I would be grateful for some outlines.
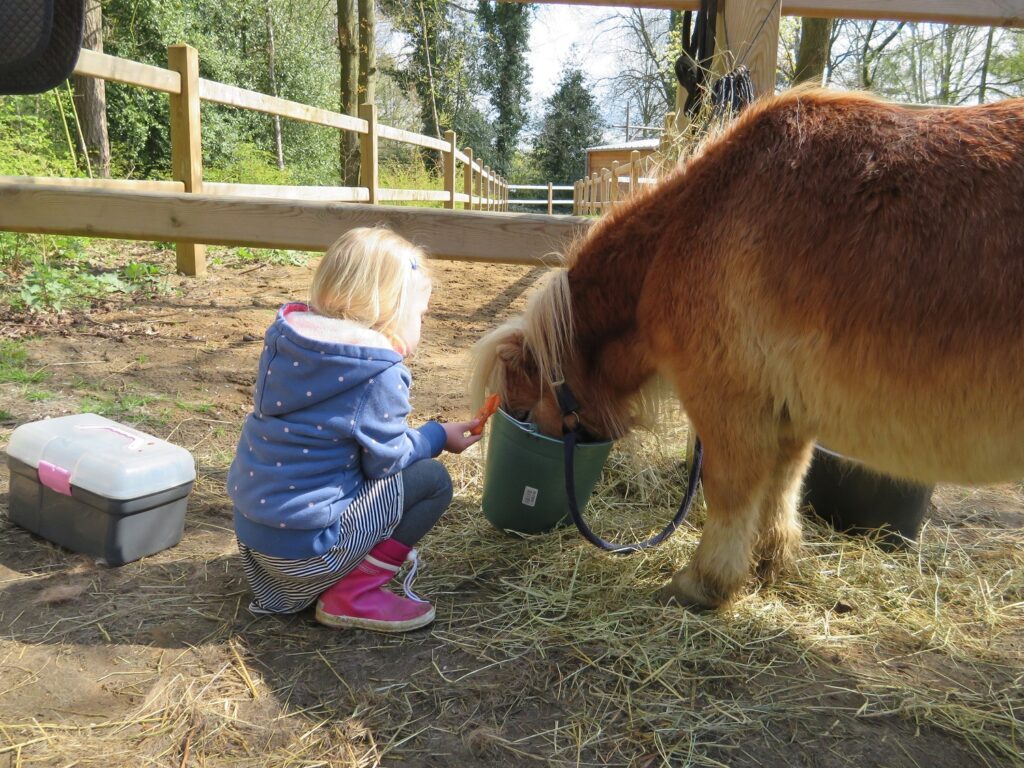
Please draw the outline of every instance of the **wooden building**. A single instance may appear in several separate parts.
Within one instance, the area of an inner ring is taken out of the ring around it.
[[[632,151],[639,151],[641,159],[658,150],[659,138],[616,143],[590,147],[586,148],[586,175],[590,176],[594,172],[600,173],[603,169],[610,169],[613,164],[622,165],[630,162]]]

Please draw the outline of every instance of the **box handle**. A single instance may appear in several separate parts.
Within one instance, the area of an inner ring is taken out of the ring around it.
[[[45,486],[56,492],[67,496],[71,496],[71,483],[70,485],[71,471],[41,459],[38,465],[38,470],[39,481]]]
[[[156,441],[150,440],[146,440],[146,438],[118,428],[113,426],[99,425],[79,425],[75,429],[84,430],[106,430],[131,440],[130,444],[126,446],[126,450],[138,451],[142,451],[145,445],[154,445]]]

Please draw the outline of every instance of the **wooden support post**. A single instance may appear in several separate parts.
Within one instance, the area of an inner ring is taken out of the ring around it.
[[[198,52],[191,46],[179,44],[170,46],[167,51],[169,69],[179,73],[181,86],[180,94],[170,94],[170,125],[172,178],[183,183],[185,193],[202,193],[202,160]],[[178,272],[193,276],[202,276],[206,274],[206,245],[184,242],[176,242],[176,267]]]
[[[442,157],[444,168],[444,183],[445,191],[449,194],[450,198],[444,204],[444,208],[450,210],[455,208],[455,181],[457,161],[456,156],[457,149],[456,140],[456,133],[452,130],[445,131],[445,140],[449,146],[448,151],[442,153]]]
[[[619,166],[613,163],[610,172],[610,186],[609,205],[613,210],[619,199],[619,179],[618,175],[619,171]]]
[[[775,84],[780,21],[781,3],[776,0],[748,0],[744,2],[726,2],[722,16],[726,35],[719,37],[720,47],[729,52],[727,66],[731,68],[743,64],[749,68],[755,96],[770,95],[775,92]]]
[[[463,180],[464,194],[468,197],[467,201],[463,203],[464,210],[472,210],[473,188],[473,151],[471,147],[466,147],[463,151],[467,158],[463,170]]]
[[[484,200],[484,189],[483,185],[484,179],[484,167],[481,160],[477,165],[477,192],[475,206],[475,210],[483,210]]]
[[[553,212],[553,186],[551,182],[548,182],[547,187],[547,212],[550,216]]]
[[[488,211],[492,211],[493,186],[490,166],[486,165],[484,166],[485,188],[486,192],[485,195],[484,210]]]
[[[602,201],[600,185],[600,178],[598,172],[594,171],[591,176],[592,192],[592,208],[594,214],[600,216],[602,209]]]
[[[601,176],[602,192],[601,191],[602,200],[601,213],[604,214],[611,210],[611,173],[610,169],[606,168],[602,170]]]
[[[360,135],[360,185],[368,189],[368,201],[371,205],[378,203],[379,191],[379,154],[377,122],[377,109],[375,104],[361,104],[358,115],[367,122],[368,129],[366,134]]]
[[[640,153],[636,150],[631,151],[630,168],[629,192],[631,195],[636,192],[639,181],[640,161]]]
[[[572,211],[572,215],[578,215],[579,186],[579,181],[575,181],[573,185]]]

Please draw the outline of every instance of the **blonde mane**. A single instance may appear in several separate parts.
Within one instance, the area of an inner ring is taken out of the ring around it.
[[[508,321],[482,338],[473,348],[473,372],[470,387],[474,408],[479,407],[488,392],[502,392],[505,388],[504,366],[500,365],[500,347],[520,335],[523,348],[539,371],[538,383],[541,387],[562,378],[563,365],[573,345],[574,335],[571,301],[566,268],[559,268],[549,276],[542,287],[530,298],[523,314]]]

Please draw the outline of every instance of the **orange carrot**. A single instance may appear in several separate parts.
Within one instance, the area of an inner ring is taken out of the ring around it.
[[[480,435],[484,428],[486,422],[496,411],[500,404],[500,396],[497,394],[492,394],[486,400],[484,404],[477,413],[475,417],[481,422],[476,426],[470,429],[470,433],[474,435]]]

